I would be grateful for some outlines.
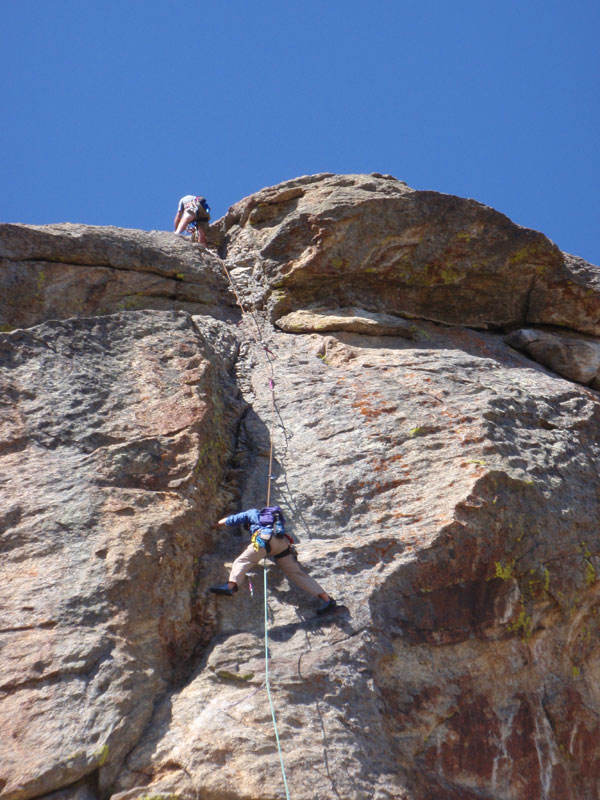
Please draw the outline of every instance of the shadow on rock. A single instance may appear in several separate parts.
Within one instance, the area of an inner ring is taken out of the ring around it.
[[[350,611],[345,605],[339,605],[334,612],[322,616],[318,616],[309,612],[304,615],[296,622],[279,626],[275,626],[269,629],[269,637],[277,642],[284,642],[292,638],[294,634],[301,630],[309,630],[335,627],[341,630],[350,637],[358,632],[351,623],[351,616]]]

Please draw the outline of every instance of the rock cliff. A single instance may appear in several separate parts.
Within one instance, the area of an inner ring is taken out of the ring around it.
[[[271,499],[284,507],[303,565],[338,600],[339,610],[323,620],[314,616],[315,603],[267,563],[271,687],[290,795],[295,800],[593,800],[600,797],[600,546],[600,274],[597,267],[562,252],[542,234],[522,228],[476,201],[412,189],[388,175],[320,175],[292,180],[242,200],[211,228],[208,249],[169,234],[75,225],[0,225],[0,457],[1,469],[0,796],[3,800],[159,800],[272,800],[285,795],[265,683],[262,565],[233,599],[208,594],[246,542],[240,531],[212,527],[225,513],[266,502],[271,440],[274,448]]]

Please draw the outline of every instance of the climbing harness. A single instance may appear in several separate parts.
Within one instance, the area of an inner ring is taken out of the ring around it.
[[[196,220],[188,225],[185,231],[186,235],[189,232],[192,242],[197,243],[200,241],[200,230]]]
[[[253,534],[251,538],[251,542],[254,548],[257,552],[262,548],[264,549],[269,557],[276,561],[288,555],[292,555],[297,559],[297,552],[292,537],[285,533],[280,537],[276,538],[286,538],[289,543],[288,547],[280,553],[271,555],[270,534],[268,539],[263,537],[264,529],[257,529]]]
[[[253,534],[251,538],[252,545],[257,552],[262,548],[264,548],[268,556],[276,561],[288,555],[294,555],[297,559],[297,555],[293,538],[285,532],[285,519],[282,511],[279,506],[263,508],[259,513],[259,520],[260,526]],[[273,536],[279,539],[286,538],[289,543],[288,547],[280,553],[271,555],[271,546],[270,541]]]
[[[253,534],[251,538],[251,542],[254,548],[258,552],[262,548],[266,550],[268,555],[270,551],[270,546],[269,541],[261,536],[262,529],[257,529]]]

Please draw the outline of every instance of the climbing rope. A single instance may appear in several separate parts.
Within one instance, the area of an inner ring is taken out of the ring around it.
[[[222,266],[236,300],[238,306],[244,319],[251,318],[256,328],[258,339],[255,339],[256,343],[261,345],[266,352],[270,354],[270,352],[263,342],[263,336],[257,321],[253,312],[246,311],[236,286],[224,261],[223,260]]]
[[[265,662],[265,684],[269,701],[278,752],[285,791],[286,800],[290,800],[290,798],[282,753],[278,731],[274,707],[271,695],[269,675],[269,659],[268,636],[268,606],[267,583],[267,577],[266,558],[264,564],[264,622]]]
[[[267,488],[267,499],[266,503],[267,507],[270,506],[271,483],[273,475],[272,476],[273,453],[273,418],[272,416],[271,425],[269,431],[269,437],[270,441],[269,454],[268,479]],[[276,410],[274,391],[274,383],[272,379],[269,379],[269,383],[271,391],[273,407],[274,413]]]
[[[264,351],[266,360],[270,371],[269,384],[271,395],[272,408],[273,412],[269,429],[269,458],[267,492],[266,506],[270,505],[273,457],[273,421],[277,415],[281,421],[281,416],[277,406],[274,387],[274,373],[273,360],[275,356],[266,343],[254,312],[246,310],[234,281],[225,263],[222,262],[223,269],[242,315],[242,319],[246,320],[250,318],[257,332],[257,336],[251,336],[255,343]],[[282,421],[282,426],[285,436],[285,429]]]
[[[265,353],[270,372],[269,384],[273,409],[273,413],[269,430],[269,457],[266,506],[270,505],[273,457],[273,420],[278,411],[275,398],[273,361],[274,355],[265,343],[260,327],[253,312],[247,312],[243,304],[234,282],[223,261],[223,268],[244,319],[250,316],[256,329],[259,338],[253,337],[256,344],[260,346]],[[264,632],[265,654],[265,687],[267,692],[284,786],[286,800],[290,800],[289,792],[276,718],[271,692],[269,673],[268,618],[268,599],[267,562],[265,557],[263,564],[264,588]]]

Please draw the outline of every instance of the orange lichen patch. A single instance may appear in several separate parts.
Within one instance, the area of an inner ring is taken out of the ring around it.
[[[402,478],[404,479],[399,479],[382,483],[376,483],[374,488],[375,490],[375,494],[380,494],[391,490],[410,482],[410,478]]]
[[[459,463],[459,466],[463,468],[468,468],[472,470],[474,475],[478,477],[484,475],[487,470],[487,464],[483,463],[476,462],[471,460],[472,461],[463,461]]]
[[[386,461],[388,464],[404,460],[404,456],[401,454],[397,454],[390,456]]]
[[[382,472],[388,469],[393,465],[405,460],[402,454],[399,453],[383,459],[375,458],[370,459],[371,468],[373,472],[378,473]],[[407,466],[400,466],[400,469],[404,471],[405,475],[408,470]]]
[[[464,423],[468,423],[469,419],[462,414],[456,411],[452,411],[445,408],[440,410],[440,415],[444,416],[454,424],[455,429],[457,424]]]
[[[421,522],[423,518],[422,515],[418,515],[409,513],[404,513],[400,511],[392,511],[392,516],[397,519],[401,519],[409,521],[411,523]]]
[[[482,434],[471,433],[470,435],[461,436],[461,440],[463,444],[478,444],[486,441],[486,436]]]
[[[380,407],[376,408],[365,403],[356,402],[351,405],[359,410],[361,414],[369,419],[374,419],[386,413],[392,413],[396,410],[396,406]]]
[[[352,407],[358,410],[364,416],[368,419],[373,419],[387,413],[394,413],[397,409],[397,404],[391,405],[377,405],[377,399],[382,397],[381,393],[374,391],[368,393],[356,388],[356,397],[352,402]]]
[[[388,541],[377,543],[374,546],[374,550],[380,561],[381,560],[385,560],[390,553],[398,552],[399,544],[396,540]]]

